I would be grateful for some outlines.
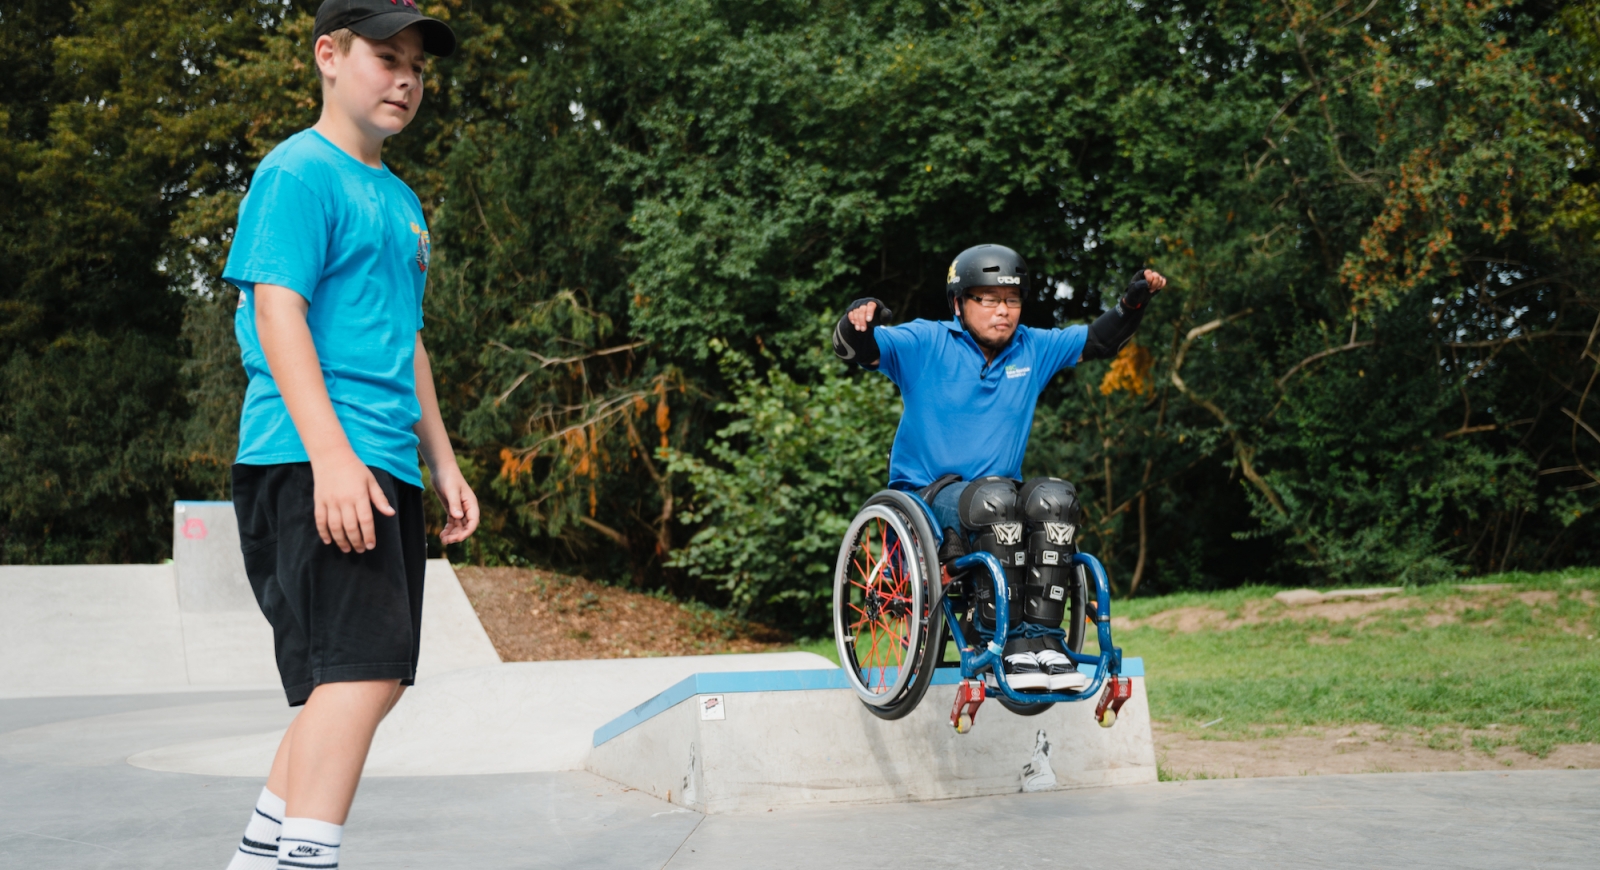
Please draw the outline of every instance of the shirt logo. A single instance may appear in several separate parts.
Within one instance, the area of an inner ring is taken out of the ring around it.
[[[1007,365],[1004,370],[1007,379],[1021,378],[1027,376],[1031,371],[1031,367],[1020,367],[1012,365]]]
[[[413,221],[410,225],[411,231],[418,236],[418,243],[415,260],[420,273],[426,273],[431,261],[431,241],[429,232],[423,229]]]

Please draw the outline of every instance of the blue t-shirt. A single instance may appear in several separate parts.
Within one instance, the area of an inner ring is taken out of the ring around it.
[[[284,140],[259,164],[240,209],[238,225],[223,277],[242,290],[234,324],[249,382],[241,416],[238,464],[265,465],[308,461],[308,456],[269,369],[255,329],[254,287],[259,283],[282,286],[303,295],[309,303],[307,320],[335,413],[360,460],[420,487],[415,424],[421,419],[413,366],[431,243],[418,197],[386,168],[370,168],[309,128]]]
[[[901,389],[904,408],[892,449],[889,486],[900,489],[919,488],[948,473],[960,474],[965,481],[992,474],[1019,479],[1038,396],[1058,371],[1076,365],[1087,339],[1087,326],[1042,330],[1019,325],[1010,343],[989,363],[974,339],[955,320],[940,322],[919,319],[903,325],[876,329],[873,333],[880,350],[879,369]]]

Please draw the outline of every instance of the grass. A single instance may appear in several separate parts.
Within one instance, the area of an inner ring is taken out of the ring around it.
[[[1368,723],[1415,734],[1437,749],[1470,746],[1489,754],[1509,745],[1542,756],[1560,744],[1600,742],[1600,569],[1572,569],[1544,574],[1512,573],[1474,579],[1474,583],[1510,583],[1503,591],[1464,591],[1451,584],[1411,589],[1376,609],[1342,620],[1309,615],[1317,610],[1286,607],[1271,599],[1276,587],[1255,587],[1209,593],[1188,593],[1113,602],[1117,642],[1128,656],[1144,657],[1152,716],[1166,727],[1210,739],[1242,739]],[[800,640],[795,647],[837,661],[832,637]]]
[[[1144,657],[1153,718],[1167,725],[1215,739],[1238,739],[1309,727],[1338,727],[1368,722],[1421,734],[1436,748],[1456,748],[1465,742],[1487,753],[1510,744],[1542,757],[1556,745],[1600,741],[1600,569],[1577,569],[1545,574],[1511,574],[1482,578],[1476,582],[1513,584],[1503,591],[1471,592],[1444,585],[1408,591],[1387,609],[1373,610],[1348,620],[1308,617],[1272,600],[1273,588],[1251,588],[1204,594],[1184,594],[1113,603],[1113,614],[1137,622],[1115,634],[1126,655]],[[1151,616],[1189,607],[1190,625],[1179,627],[1179,613],[1152,621]],[[1202,732],[1198,725],[1220,717],[1223,721]]]

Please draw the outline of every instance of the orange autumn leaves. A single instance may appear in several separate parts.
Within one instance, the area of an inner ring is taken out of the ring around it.
[[[1102,379],[1099,388],[1100,394],[1108,396],[1117,391],[1124,391],[1137,395],[1144,395],[1150,393],[1151,385],[1149,376],[1153,363],[1153,357],[1145,347],[1130,343],[1122,348]]]
[[[588,478],[589,514],[593,517],[598,507],[595,485],[602,471],[611,471],[610,455],[603,444],[605,431],[616,419],[616,412],[644,419],[650,412],[652,394],[655,400],[653,418],[660,435],[660,445],[663,449],[669,446],[668,434],[671,427],[671,409],[667,398],[668,386],[665,379],[657,380],[653,393],[637,393],[630,398],[624,397],[621,405],[609,403],[614,410],[599,414],[582,423],[568,427],[546,438],[530,448],[516,449],[507,446],[498,453],[502,462],[498,477],[515,486],[523,477],[532,475],[534,462],[541,454],[541,448],[552,443],[559,445],[559,457],[550,456],[567,469],[565,477],[554,481],[555,492],[564,490],[568,482]],[[633,423],[629,420],[626,425],[630,441],[638,446]],[[630,455],[638,455],[630,448]]]

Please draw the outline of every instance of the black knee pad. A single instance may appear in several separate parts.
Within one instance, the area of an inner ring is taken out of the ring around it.
[[[958,501],[958,515],[965,526],[974,531],[982,531],[997,523],[1010,523],[1019,521],[1017,482],[1011,479],[999,476],[988,476],[972,480],[962,492]]]
[[[1022,577],[1027,555],[1015,481],[1005,477],[990,476],[972,480],[962,493],[958,503],[958,513],[964,526],[977,533],[975,548],[993,554],[1004,568],[1010,604],[1008,619],[1010,628],[1020,624],[1023,608],[1020,594]],[[986,577],[974,577],[978,624],[991,631],[995,621],[992,586]]]
[[[1078,525],[1081,517],[1081,509],[1075,488],[1069,481],[1055,477],[1035,477],[1024,483],[1016,495],[1016,499],[1025,520],[1031,523],[1049,523]]]
[[[1059,478],[1043,477],[1027,480],[1018,494],[1018,501],[1028,529],[1027,565],[1021,614],[1028,622],[1053,627],[1061,626],[1070,601],[1068,578],[1075,549],[1073,542],[1082,515],[1075,488],[1068,482]]]

